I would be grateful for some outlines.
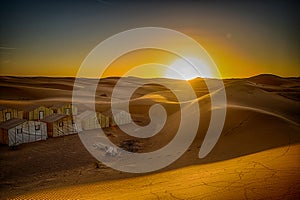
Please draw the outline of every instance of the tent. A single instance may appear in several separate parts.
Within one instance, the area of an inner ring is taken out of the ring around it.
[[[5,107],[0,105],[0,123],[8,120],[14,118],[22,118],[23,114],[23,112],[22,111],[15,108]]]
[[[130,113],[127,112],[123,110],[117,109],[115,114],[117,114],[113,116],[112,113],[112,112],[113,111],[109,110],[105,112],[104,111],[104,115],[110,118],[110,126],[114,126],[127,124],[132,123],[132,121]]]
[[[61,114],[51,114],[40,121],[47,123],[47,124],[48,137],[56,137],[73,134],[77,133],[77,130],[76,125],[73,121],[72,117],[67,115]]]
[[[0,124],[0,143],[4,144],[8,144],[8,146],[16,146],[20,144],[25,143],[33,142],[41,140],[46,140],[47,138],[47,130],[46,123],[41,122],[37,121],[28,121],[24,119],[13,118],[13,119],[8,120]]]
[[[98,112],[96,112],[89,110],[87,110],[83,112],[76,116],[75,117],[76,123],[78,127],[78,131],[87,130],[91,130],[93,129],[109,127],[109,117],[105,116],[102,114]]]

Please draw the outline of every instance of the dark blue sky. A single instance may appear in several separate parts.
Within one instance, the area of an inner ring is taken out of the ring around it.
[[[239,70],[233,70],[241,66],[241,59],[245,59],[245,66],[260,65],[261,73],[274,73],[285,76],[300,76],[299,44],[299,5],[294,1],[163,1],[148,1],[69,0],[42,0],[38,1],[10,0],[1,2],[0,7],[0,37],[0,74],[41,75],[63,75],[55,71],[61,67],[75,71],[88,52],[101,41],[114,34],[132,28],[148,26],[156,26],[174,29],[192,36],[211,52],[219,67],[230,68],[231,72],[224,72],[226,76],[241,76]],[[220,52],[225,50],[228,44],[228,56],[237,56],[236,61],[231,57],[226,65]],[[65,75],[75,75],[74,72]],[[258,71],[252,69],[254,74]],[[220,42],[220,47],[216,44]],[[239,56],[237,52],[242,52]],[[258,62],[251,63],[254,60]]]

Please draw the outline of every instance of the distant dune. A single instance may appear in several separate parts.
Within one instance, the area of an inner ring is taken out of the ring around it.
[[[196,138],[185,154],[171,165],[155,173],[144,176],[119,172],[98,164],[82,145],[77,135],[51,139],[45,141],[22,145],[15,151],[10,150],[5,146],[1,146],[0,155],[0,198],[16,197],[25,194],[23,197],[45,198],[54,193],[61,192],[67,198],[77,198],[84,199],[84,193],[89,199],[97,197],[83,192],[82,196],[70,196],[73,191],[68,188],[81,189],[92,187],[91,191],[100,190],[99,195],[109,198],[108,190],[113,197],[128,199],[132,198],[136,189],[145,198],[173,198],[183,199],[187,197],[197,199],[206,195],[207,199],[218,198],[217,193],[224,193],[223,199],[295,199],[300,198],[299,160],[300,124],[300,78],[284,78],[273,75],[264,74],[253,77],[242,79],[224,79],[227,99],[227,112],[225,124],[220,139],[208,156],[203,159],[198,159],[198,153],[210,122],[211,110],[210,96],[216,94],[209,94],[204,79],[198,78],[189,81],[195,91],[200,109],[200,124]],[[118,137],[110,137],[111,141],[117,144],[127,139],[136,139],[142,144],[141,152],[148,152],[161,148],[172,140],[177,131],[180,120],[180,107],[176,96],[167,88],[160,85],[164,82],[170,82],[177,85],[180,92],[186,92],[180,87],[183,81],[166,79],[153,79],[154,84],[147,84],[136,90],[130,101],[130,110],[133,120],[140,125],[146,125],[149,121],[148,111],[152,104],[159,103],[165,107],[168,115],[167,122],[164,128],[156,135],[147,139],[133,138],[125,134],[118,128],[106,128],[105,133],[112,133]],[[37,104],[49,106],[57,102],[71,102],[72,96],[74,78],[24,77],[0,77],[0,106],[24,108],[33,104]],[[95,98],[97,111],[103,111],[109,109],[113,89],[119,77],[103,78],[99,83]],[[137,83],[143,83],[144,79],[128,77],[124,86],[124,92]],[[81,79],[79,87],[89,90],[91,85],[98,82],[93,79]],[[136,186],[135,190],[130,187],[126,196],[126,190],[121,184],[131,184]],[[142,183],[144,179],[150,180],[149,192]],[[108,187],[119,187],[118,193]],[[192,187],[183,187],[180,182],[186,183]],[[174,181],[166,180],[167,176],[173,177]],[[210,180],[208,174],[213,174]],[[196,195],[197,191],[202,194]],[[81,110],[87,109],[83,106]],[[172,189],[167,185],[172,185]]]

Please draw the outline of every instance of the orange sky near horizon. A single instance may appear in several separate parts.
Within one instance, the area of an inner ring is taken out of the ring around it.
[[[276,74],[280,76],[299,76],[300,74],[299,68],[293,66],[297,66],[297,62],[293,63],[292,60],[281,67],[267,60],[263,60],[251,59],[251,55],[249,55],[242,48],[230,43],[231,38],[226,37],[226,34],[223,38],[210,36],[204,37],[199,36],[198,42],[205,48],[216,64],[223,78],[242,77],[248,77],[264,73],[269,73]],[[39,52],[34,55],[26,55],[26,53],[10,63],[6,63],[6,66],[0,68],[0,75],[51,76],[76,76],[77,71],[88,52],[81,52],[78,56],[78,52],[70,53],[67,56],[63,55],[62,56],[48,55],[47,52]],[[120,76],[127,72],[131,67],[154,62],[169,65],[178,58],[170,53],[156,53],[159,52],[141,50],[143,53],[132,52],[122,56],[115,60],[105,72],[104,76]],[[164,76],[158,72],[150,71],[145,73],[145,77],[154,76],[152,77]],[[196,40],[197,36],[191,36]],[[35,55],[39,57],[39,59],[35,59]],[[15,66],[22,66],[22,68],[14,67]]]
[[[204,47],[218,67],[220,73],[222,78],[244,77],[248,77],[264,73],[270,73],[282,76],[300,76],[300,71],[298,67],[296,67],[298,63],[290,59],[288,63],[283,60],[279,63],[277,58],[277,63],[272,62],[272,57],[265,60],[260,60],[256,58],[240,46],[238,46],[231,42],[234,36],[228,33],[228,35],[220,36],[203,35],[189,35],[196,40]],[[9,61],[1,66],[0,71],[0,75],[33,76],[75,76],[82,62],[88,54],[89,49],[84,51],[79,52],[70,52],[66,55],[52,54],[46,51],[34,52],[26,52],[16,58]],[[175,61],[178,58],[170,53],[156,53],[159,52],[140,50],[144,53],[131,52],[118,58],[112,64],[105,72],[104,77],[113,76],[121,76],[134,66],[155,62],[167,65]],[[157,77],[164,76],[161,73],[153,71],[145,72],[144,77],[151,77],[149,76]]]

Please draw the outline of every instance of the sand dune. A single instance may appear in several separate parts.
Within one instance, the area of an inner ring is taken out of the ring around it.
[[[77,135],[54,139],[30,144],[22,145],[15,151],[8,150],[6,146],[1,146],[0,158],[2,197],[53,198],[61,197],[66,198],[96,198],[100,195],[105,199],[113,198],[118,199],[127,199],[137,196],[146,199],[170,199],[174,198],[182,199],[189,198],[194,199],[205,198],[209,199],[220,198],[222,193],[222,199],[266,199],[292,199],[299,198],[299,174],[297,169],[299,161],[300,123],[300,78],[283,78],[271,75],[260,75],[246,79],[232,79],[224,80],[227,98],[227,115],[222,134],[213,150],[203,159],[198,158],[199,149],[205,136],[211,116],[211,105],[210,96],[215,95],[220,91],[209,94],[204,80],[199,78],[189,81],[195,91],[197,98],[179,102],[174,94],[167,88],[160,85],[167,81],[179,87],[177,92],[185,93],[181,81],[164,79],[153,79],[154,84],[147,84],[135,91],[130,102],[130,111],[134,120],[140,125],[146,125],[150,122],[148,112],[151,105],[158,103],[164,106],[168,115],[166,124],[160,132],[153,137],[144,139],[134,138],[125,134],[118,128],[105,128],[106,135],[115,135],[109,137],[112,142],[118,144],[125,139],[137,139],[142,146],[141,152],[149,152],[159,149],[172,140],[177,131],[180,120],[180,103],[187,105],[195,102],[199,104],[200,112],[200,119],[198,133],[194,141],[186,152],[174,163],[159,171],[151,174],[139,175],[119,172],[98,164],[82,145]],[[50,105],[56,102],[66,102],[71,101],[74,78],[56,78],[40,77],[32,78],[10,77],[0,77],[0,104],[6,106],[26,107],[32,104]],[[103,111],[109,109],[113,89],[119,78],[113,77],[100,80],[95,97],[97,111]],[[134,87],[136,83],[143,83],[143,79],[128,77],[122,87],[124,94],[130,88]],[[97,84],[98,80],[88,79],[80,79],[77,89],[91,90],[91,84]],[[149,184],[143,184],[148,179]],[[217,80],[205,80],[213,82]]]
[[[298,199],[300,196],[299,192],[300,186],[298,178],[300,175],[298,168],[299,158],[298,153],[300,149],[299,145],[294,146],[283,147],[262,152],[222,162],[202,165],[195,165],[165,172],[132,178],[125,178],[120,180],[106,181],[102,181],[91,183],[80,184],[66,187],[58,187],[40,191],[32,191],[18,197],[17,199],[117,199],[131,199],[135,198],[144,199]],[[48,180],[49,183],[54,180]]]

